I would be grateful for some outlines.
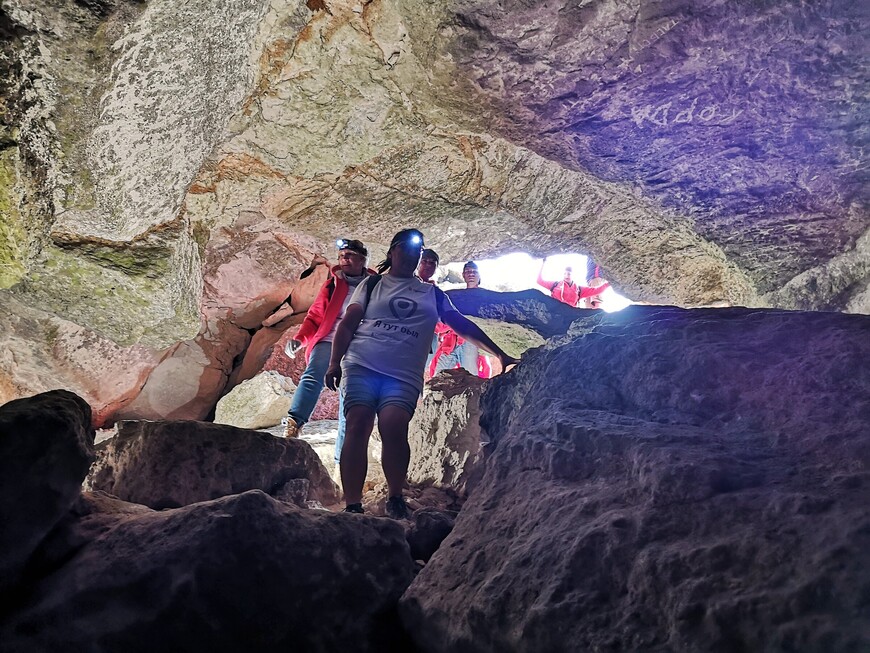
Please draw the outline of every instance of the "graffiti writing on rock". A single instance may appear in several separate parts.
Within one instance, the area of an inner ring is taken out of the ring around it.
[[[742,113],[743,109],[722,109],[719,105],[711,104],[699,107],[698,98],[694,98],[689,106],[678,107],[671,101],[658,105],[648,105],[631,108],[631,118],[638,128],[643,128],[648,125],[669,128],[675,125],[690,124],[694,122],[710,123],[714,122],[720,125],[730,124]]]
[[[679,20],[672,19],[660,26],[645,38],[638,41],[629,43],[629,52],[628,57],[623,57],[618,67],[623,68],[631,67],[635,60],[635,55],[651,46],[661,39],[666,34],[679,24]],[[639,68],[635,72],[639,72]]]

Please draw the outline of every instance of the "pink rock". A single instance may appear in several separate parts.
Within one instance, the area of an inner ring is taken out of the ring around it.
[[[246,331],[233,326],[224,320],[211,320],[209,328],[194,339],[177,345],[161,363],[151,373],[138,396],[132,401],[115,412],[114,419],[122,420],[137,419],[185,419],[198,420],[203,419],[211,413],[225,386],[231,370],[234,356],[244,349],[250,337]]]

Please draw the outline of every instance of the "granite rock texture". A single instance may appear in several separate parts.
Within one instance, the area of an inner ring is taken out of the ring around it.
[[[415,224],[445,259],[481,258],[520,249],[539,255],[565,251],[590,252],[620,293],[640,301],[695,306],[717,303],[870,313],[870,219],[866,157],[868,79],[862,57],[867,48],[867,4],[841,0],[771,2],[612,0],[547,2],[475,0],[270,0],[181,2],[2,0],[0,18],[0,287],[31,309],[54,314],[125,350],[121,357],[171,356],[130,416],[203,416],[224,389],[259,372],[260,359],[281,334],[264,332],[247,358],[242,330],[252,330],[287,295],[315,252],[332,256],[336,236],[362,237],[377,260],[395,230]],[[133,399],[131,373],[108,412]],[[183,401],[161,406],[160,388],[177,388]],[[230,376],[239,355],[246,374]]]
[[[411,450],[411,457],[408,472],[408,480],[413,483],[450,487],[462,495],[472,485],[483,455],[483,445],[479,423],[480,415],[479,403],[486,381],[463,370],[444,370],[427,382],[423,398],[409,425],[408,439]]]
[[[117,436],[97,445],[97,460],[91,468],[84,485],[85,489],[105,491],[124,500],[158,509],[177,507],[255,489],[274,495],[290,480],[302,478],[310,481],[309,499],[330,506],[338,501],[337,489],[318,457],[308,444],[298,439],[287,440],[264,433],[224,425],[190,421],[136,422],[120,422]]]
[[[421,0],[240,2],[90,3],[6,0],[3,7],[4,134],[3,178],[8,178],[7,282],[42,304],[54,301],[60,313],[123,340],[166,344],[193,336],[209,242],[249,230],[287,229],[307,248],[347,231],[382,246],[393,229],[413,222],[432,233],[432,244],[452,258],[483,255],[514,246],[542,253],[564,248],[590,251],[623,290],[637,299],[695,304],[723,301],[864,311],[868,264],[859,240],[867,231],[866,173],[861,164],[867,78],[861,71],[866,9],[845,0],[744,4],[731,0],[658,4],[647,0],[494,4],[488,0]],[[99,318],[98,309],[110,296],[136,317],[115,325]]]
[[[576,323],[569,334],[527,354],[517,368],[493,380],[481,401],[482,425],[492,441],[483,477],[458,516],[455,527],[403,597],[400,607],[406,627],[423,651],[728,650],[859,651],[870,645],[865,619],[870,573],[870,317],[743,309],[684,309],[634,306],[618,314],[596,314]]]
[[[29,398],[12,401],[0,406],[0,476],[3,480],[3,491],[0,495],[0,548],[3,552],[0,562],[0,591],[5,597],[20,579],[28,561],[41,541],[63,518],[79,495],[81,482],[94,458],[94,433],[89,406],[78,396],[68,391],[56,390]]]
[[[866,111],[867,77],[860,62],[867,46],[865,30],[869,9],[848,1],[743,3],[732,0],[657,2],[571,2],[560,0],[543,5],[522,0],[494,3],[484,0],[429,4],[407,30],[432,88],[451,88],[433,99],[437,108],[475,117],[488,131],[571,169],[579,169],[627,188],[690,219],[695,233],[719,247],[729,262],[741,269],[755,289],[783,307],[791,305],[775,291],[810,270],[822,283],[805,286],[815,308],[842,308],[867,286],[867,252],[857,244],[868,228],[868,177],[862,147],[868,127],[860,118]],[[826,265],[834,258],[864,251],[863,261],[832,268]],[[616,261],[592,249],[611,268]],[[410,9],[419,3],[407,0],[399,4]]]
[[[36,583],[26,602],[0,625],[5,651],[112,649],[133,652],[153,650],[155,640],[168,650],[253,651],[297,650],[316,651],[362,651],[407,650],[394,605],[412,578],[413,567],[402,527],[390,520],[301,509],[276,501],[258,490],[176,509],[157,512],[87,492],[62,531],[57,533],[45,559],[62,556],[66,563]]]

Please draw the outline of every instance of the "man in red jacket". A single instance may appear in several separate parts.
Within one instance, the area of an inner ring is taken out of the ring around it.
[[[294,351],[304,345],[307,349],[307,366],[300,379],[286,421],[284,437],[297,437],[314,410],[324,385],[324,376],[330,360],[332,342],[338,323],[343,316],[355,288],[373,271],[365,269],[368,251],[360,240],[341,239],[336,242],[339,249],[338,265],[332,268],[330,276],[324,284],[309,310],[289,350]],[[344,436],[344,424],[343,397],[339,394],[339,433],[336,441],[335,460],[339,462]]]
[[[599,295],[609,287],[609,283],[605,282],[601,285],[596,287],[590,287],[580,286],[572,281],[572,267],[565,268],[562,280],[558,281],[545,280],[543,277],[543,270],[547,257],[543,258],[538,277],[537,283],[550,291],[552,297],[572,307],[577,307],[579,300]]]

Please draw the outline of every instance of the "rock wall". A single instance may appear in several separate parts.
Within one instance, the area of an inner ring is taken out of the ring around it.
[[[574,324],[571,333],[527,354],[516,370],[494,380],[481,400],[482,424],[492,442],[483,477],[459,514],[454,529],[402,598],[403,621],[423,651],[726,650],[861,650],[870,645],[865,620],[870,552],[870,317],[736,309],[686,311],[673,308],[632,307],[618,314],[597,314]]]
[[[870,313],[868,178],[862,159],[868,82],[861,66],[868,15],[864,4],[840,0],[747,4],[732,0],[534,3],[517,0],[371,0],[184,2],[2,0],[0,21],[0,297],[81,326],[89,341],[118,343],[123,360],[146,358],[109,402],[113,408],[131,403],[154,361],[164,363],[128,416],[206,417],[246,345],[246,336],[288,293],[315,252],[328,254],[337,235],[363,238],[377,259],[394,230],[414,224],[445,259],[491,256],[510,250],[588,252],[602,265],[616,289],[636,300],[694,306],[717,303]],[[41,391],[4,363],[5,387]],[[175,387],[181,400],[162,407],[160,388]]]
[[[4,1],[4,141],[5,282],[34,301],[118,341],[168,345],[196,334],[204,259],[221,230],[292,228],[307,248],[348,232],[383,246],[388,233],[411,222],[432,233],[431,242],[450,258],[488,255],[508,247],[544,253],[559,248],[589,250],[624,291],[637,299],[695,304],[720,302],[865,310],[867,258],[860,240],[869,228],[859,145],[865,128],[850,117],[860,114],[866,84],[856,60],[863,47],[862,8],[844,0],[745,7],[734,2],[659,5],[642,1],[532,6],[516,0],[495,11],[488,1],[379,0],[361,5],[345,0],[306,5],[301,0],[141,4],[129,1],[101,4]],[[124,320],[99,318],[110,300]]]

